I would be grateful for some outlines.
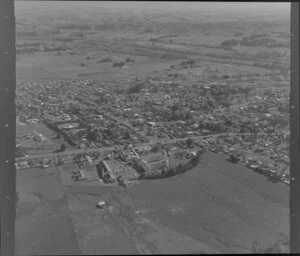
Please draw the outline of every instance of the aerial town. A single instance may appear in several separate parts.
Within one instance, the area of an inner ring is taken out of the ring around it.
[[[85,5],[76,1],[71,9],[62,2],[20,2],[16,4],[17,25],[16,30],[17,73],[16,106],[16,141],[17,197],[16,250],[18,255],[29,254],[157,254],[189,253],[259,253],[288,252],[289,238],[289,189],[290,185],[289,152],[290,41],[288,11],[280,7],[261,13],[249,6],[245,9],[223,8],[212,7],[203,3],[203,8],[177,5],[156,9],[150,2],[146,7],[97,2]],[[59,235],[49,240],[44,233],[44,229]]]
[[[223,84],[216,83],[208,85],[201,83],[183,86],[187,82],[168,77],[137,79],[121,82],[116,82],[116,86],[103,86],[100,82],[88,80],[28,82],[18,82],[18,95],[17,104],[19,123],[42,123],[64,141],[59,148],[42,158],[38,155],[35,160],[34,154],[27,153],[28,147],[28,141],[39,143],[41,148],[52,147],[43,135],[36,132],[18,138],[17,167],[22,168],[36,166],[43,166],[45,162],[53,164],[69,161],[76,161],[83,164],[89,162],[93,164],[99,160],[100,151],[106,150],[116,151],[119,159],[120,155],[129,154],[126,150],[130,146],[144,153],[142,155],[162,154],[157,159],[154,169],[162,170],[168,166],[161,164],[162,158],[171,161],[167,156],[171,154],[188,156],[203,149],[223,154],[225,158],[234,163],[242,162],[253,171],[259,172],[273,180],[277,180],[289,184],[289,123],[288,116],[289,106],[288,101],[289,93],[288,88],[258,88],[248,85],[243,86],[226,85],[226,91]],[[69,155],[59,153],[75,150],[71,160]],[[197,65],[193,64],[183,68],[196,69]],[[134,155],[140,160],[139,154],[133,150]],[[26,155],[30,155],[30,159],[26,160]],[[140,178],[146,176],[138,174]],[[120,175],[122,169],[120,165]]]

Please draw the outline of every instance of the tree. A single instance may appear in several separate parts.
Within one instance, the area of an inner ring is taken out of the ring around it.
[[[76,104],[71,104],[69,108],[69,112],[72,114],[79,114],[80,112],[80,106]]]
[[[137,93],[143,88],[141,83],[137,83],[135,84],[128,89],[128,93],[130,94],[133,93]]]
[[[202,158],[204,152],[203,150],[199,150],[196,155],[191,161],[192,164],[194,165],[198,165],[200,162]]]
[[[131,137],[130,133],[127,129],[124,133],[124,139],[129,140]]]
[[[101,137],[99,132],[98,129],[92,128],[90,128],[88,133],[87,134],[86,138],[87,140],[96,142],[101,139],[99,138]]]
[[[161,149],[161,145],[157,143],[158,144],[153,145],[151,151],[154,152],[159,152]]]
[[[19,118],[20,122],[21,122],[25,123],[26,121],[26,119],[22,114]]]
[[[215,105],[215,103],[213,99],[209,98],[207,101],[207,105],[209,108],[213,108]]]
[[[183,166],[181,162],[177,167],[178,172],[179,172],[183,171]]]
[[[192,138],[188,138],[186,141],[186,145],[189,147],[193,147],[194,145],[194,140]]]
[[[59,151],[60,152],[61,152],[65,151],[67,147],[66,146],[64,143],[62,144],[61,145]]]
[[[16,154],[15,152],[16,156],[17,157],[22,157],[26,155],[27,153],[24,147],[16,147]]]
[[[238,43],[239,42],[235,39],[230,39],[232,40],[226,40],[222,42],[220,46],[224,48],[227,48],[228,49],[232,47],[233,46],[237,45]]]
[[[192,113],[188,110],[186,110],[185,115],[185,119],[192,119],[193,117]]]
[[[232,120],[228,119],[227,119],[224,124],[228,126],[232,126],[233,124]]]

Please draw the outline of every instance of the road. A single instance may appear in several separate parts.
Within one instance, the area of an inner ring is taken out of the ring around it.
[[[106,153],[115,149],[115,148],[120,149],[121,149],[125,146],[113,146],[111,147],[95,148],[91,148],[83,150],[81,149],[69,151],[66,151],[58,153],[48,153],[44,154],[34,155],[23,157],[17,157],[15,161],[19,161],[33,159],[48,158],[52,158],[60,156],[64,156],[80,154],[92,153],[93,152]],[[133,148],[138,149],[158,143],[168,144],[172,144],[180,141],[184,141],[188,139],[188,138],[192,138],[194,140],[211,138],[228,135],[226,136],[247,135],[253,135],[250,133],[221,133],[217,134],[200,136],[192,136],[183,138],[173,139],[160,139],[152,140],[151,142],[147,143],[143,143],[138,145]],[[260,135],[265,133],[259,133],[256,135]]]

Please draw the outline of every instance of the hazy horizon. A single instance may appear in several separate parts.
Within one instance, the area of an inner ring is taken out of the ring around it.
[[[272,15],[289,15],[290,11],[290,3],[282,2],[212,2],[165,2],[161,1],[156,2],[138,1],[101,1],[97,2],[85,1],[38,1],[42,4],[45,4],[47,2],[48,6],[52,2],[58,7],[67,5],[73,8],[83,7],[82,6],[84,3],[85,7],[82,11],[87,11],[86,7],[87,8],[92,7],[90,6],[96,7],[122,9],[130,10],[135,11],[166,11],[182,11],[195,12],[199,11],[220,12],[224,14],[228,14],[232,13],[239,12],[239,14],[250,14],[261,15],[265,14]],[[25,1],[37,2],[37,0],[16,0],[17,4],[16,5],[16,12],[22,7],[18,4]]]

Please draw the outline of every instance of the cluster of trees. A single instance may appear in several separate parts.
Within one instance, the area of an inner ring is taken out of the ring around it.
[[[193,59],[187,59],[189,60],[184,60],[180,62],[181,67],[182,66],[187,65],[192,65],[196,63],[197,62]]]
[[[17,146],[15,152],[15,156],[18,157],[22,157],[26,155],[27,153],[26,149],[25,148],[21,146]]]
[[[262,33],[264,34],[255,34],[248,37],[249,40],[252,40],[267,36],[267,33]]]
[[[267,52],[268,51],[264,52],[260,52],[255,55],[259,58],[276,58],[276,57],[278,58],[288,56],[288,51],[275,51],[269,52],[271,51]]]
[[[64,152],[67,148],[66,144],[62,143],[64,144],[61,144],[59,149],[55,150],[54,153]]]
[[[170,121],[185,120],[192,119],[193,117],[193,116],[190,110],[186,108],[182,109],[176,109],[176,108],[172,110],[172,114],[170,118],[169,119]]]
[[[193,147],[195,143],[194,144],[194,140],[192,138],[188,138],[186,141],[186,145],[189,147]]]
[[[244,37],[240,42],[241,45],[250,46],[264,46],[274,44],[276,43],[276,41],[275,39],[267,38],[256,38],[256,39]]]
[[[249,122],[248,124],[242,125],[240,127],[240,131],[238,132],[243,133],[254,133],[254,134],[259,132],[259,128],[254,125],[254,124]]]
[[[88,127],[88,129],[86,135],[86,139],[89,141],[99,143],[111,144],[111,141],[119,142],[124,140],[127,141],[132,139],[132,135],[128,129],[120,130],[118,126],[117,128],[115,125],[110,125],[110,127],[106,128],[102,128]]]
[[[39,48],[33,47],[26,47],[22,48],[16,49],[16,54],[30,53],[34,53],[39,51]]]
[[[282,112],[283,113],[289,113],[289,104],[287,103],[283,104],[282,104],[278,106],[278,111]]]
[[[67,106],[66,105],[65,111],[70,114],[75,114],[75,115],[79,114],[81,109],[79,104],[72,103],[70,104]]]
[[[248,87],[230,86],[226,87],[217,85],[213,85],[209,90],[201,90],[202,97],[200,102],[198,97],[193,98],[190,100],[185,102],[183,101],[176,103],[172,103],[175,105],[168,107],[155,106],[151,101],[148,105],[144,102],[145,111],[150,111],[161,117],[165,120],[173,121],[182,120],[186,121],[194,119],[192,114],[190,110],[208,109],[213,108],[218,105],[223,105],[221,106],[227,107],[231,105],[230,99],[229,95],[240,94],[245,94],[247,97],[253,88]],[[140,89],[134,85],[130,90],[137,92]]]
[[[254,89],[248,86],[240,87],[242,86],[227,86],[225,87],[221,85],[212,85],[210,91],[212,95],[217,95],[221,94],[227,97],[228,95],[233,94],[247,94]]]
[[[27,117],[26,116],[22,114],[22,115],[19,116],[19,118],[20,122],[25,123],[27,122]]]
[[[35,47],[39,47],[41,43],[38,42],[34,43],[30,43],[22,42],[24,43],[20,43],[16,44],[17,49],[19,47],[31,47],[29,46]]]
[[[124,61],[120,61],[118,62],[114,62],[112,66],[113,67],[122,67],[126,64],[125,63]]]
[[[235,39],[231,39],[223,41],[220,45],[220,47],[227,49],[229,49],[233,46],[240,44],[240,45],[249,46],[260,46],[279,47],[285,47],[289,44],[285,43],[280,43],[275,40],[276,39],[270,38],[266,38],[267,34],[261,34],[259,35],[254,35],[247,37],[243,37],[242,40]]]
[[[125,62],[135,62],[135,59],[128,57],[126,57],[125,60]]]
[[[91,26],[90,25],[80,24],[59,24],[58,26],[57,24],[57,29],[68,29],[72,30],[70,29],[75,30],[90,30],[91,28]]]
[[[270,62],[260,61],[256,61],[255,63],[254,61],[254,66],[259,67],[269,68],[274,69],[279,69],[288,70],[290,69],[290,65],[286,63],[282,63],[281,61],[274,61]]]
[[[201,161],[202,159],[202,157],[205,152],[204,148],[203,150],[199,150],[194,158],[192,158],[190,162],[193,167],[197,166]]]
[[[272,123],[273,123],[282,127],[285,127],[289,125],[289,115],[285,115],[287,116],[273,116],[272,119]]]
[[[143,87],[143,84],[139,82],[134,83],[132,86],[129,87],[128,92],[129,94],[133,93],[137,93],[141,91]]]
[[[106,58],[103,58],[96,63],[103,63],[112,62],[113,61],[112,58],[108,57],[104,57]]]
[[[67,132],[59,129],[56,124],[53,123],[52,120],[44,118],[46,119],[43,120],[45,124],[48,128],[61,135],[69,144],[69,145],[74,146],[76,146],[76,144],[73,137]]]
[[[105,24],[97,25],[93,28],[96,30],[100,30],[100,31],[113,29],[118,25],[114,23],[109,24],[107,23]]]
[[[199,150],[201,151],[198,151],[195,157],[191,159],[188,163],[184,164],[179,164],[177,167],[168,169],[163,169],[162,172],[157,172],[149,174],[143,173],[140,177],[140,179],[155,179],[166,178],[179,174],[183,173],[197,166],[201,161],[203,155],[205,151],[203,150]]]
[[[156,153],[160,151],[162,147],[161,144],[157,143],[158,144],[153,145],[151,149],[151,152]]]
[[[43,50],[45,52],[59,51],[63,51],[66,50],[66,47],[62,46],[50,46],[52,47],[45,46]]]
[[[17,31],[16,34],[18,36],[38,36],[38,33],[37,32],[33,30],[34,31]]]
[[[86,138],[88,140],[95,142],[99,142],[103,140],[103,134],[101,130],[96,128],[90,128],[87,133]]]
[[[65,43],[74,41],[74,39],[70,37],[67,37],[63,36],[65,37],[57,37],[53,38],[53,40],[58,41],[65,42]]]
[[[228,128],[224,125],[225,124],[217,121],[204,120],[204,121],[199,123],[199,128],[202,129],[203,129],[215,132],[226,132]]]
[[[66,47],[62,46],[50,46],[52,47],[46,46],[40,47],[40,45],[36,46],[21,46],[21,47],[16,49],[16,54],[28,53],[41,52],[39,51],[48,52],[61,51],[65,51],[66,49]]]
[[[220,46],[221,47],[227,49],[229,49],[233,46],[237,45],[239,43],[238,40],[234,39],[229,39],[231,40],[226,40],[221,43]]]

